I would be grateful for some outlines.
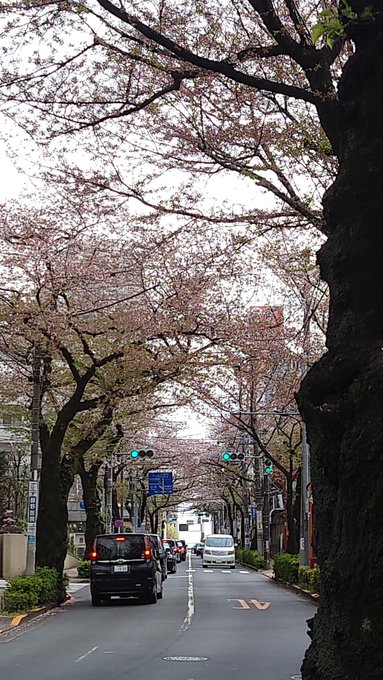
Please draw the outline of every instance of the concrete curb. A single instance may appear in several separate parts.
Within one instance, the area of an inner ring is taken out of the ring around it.
[[[309,599],[315,603],[319,604],[320,595],[304,589],[297,585],[288,583],[280,579],[276,578],[271,570],[266,570],[258,569],[250,565],[239,562],[237,563],[242,566],[255,571],[260,572],[267,578],[272,581],[276,584],[291,590]]]
[[[28,612],[24,614],[18,614],[7,616],[0,616],[0,636],[10,631],[15,629],[22,623],[26,623],[40,615],[56,607],[56,605],[45,605],[40,607],[37,607]]]
[[[316,604],[319,604],[319,600],[320,596],[318,593],[314,593],[310,591],[303,589],[298,585],[289,583],[277,578],[273,575],[270,575],[264,572],[261,573],[268,578],[276,584],[286,588],[295,592],[300,595],[305,597],[310,600]]]
[[[6,616],[0,614],[0,637],[4,634],[16,629],[20,624],[24,624],[41,615],[53,609],[58,609],[66,605],[74,599],[71,594],[67,594],[66,600],[59,605],[55,604],[48,604],[37,607],[24,614],[17,614]]]

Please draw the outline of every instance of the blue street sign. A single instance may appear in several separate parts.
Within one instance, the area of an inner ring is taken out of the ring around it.
[[[79,502],[79,506],[81,510],[85,510],[85,504],[83,500],[82,500]]]
[[[173,494],[173,476],[172,472],[148,472],[149,488],[149,495]]]
[[[27,542],[30,543],[35,543],[36,541],[36,536],[34,535],[28,535]]]

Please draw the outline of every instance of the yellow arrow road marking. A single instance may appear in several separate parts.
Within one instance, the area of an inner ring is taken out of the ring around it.
[[[234,606],[231,608],[238,609],[250,609],[250,607],[248,603],[245,600],[241,599],[228,599],[228,601],[232,601],[239,602],[241,606],[239,607]]]
[[[249,601],[256,606],[256,608],[260,610],[266,610],[270,606],[270,602],[260,602],[255,599],[253,599]]]

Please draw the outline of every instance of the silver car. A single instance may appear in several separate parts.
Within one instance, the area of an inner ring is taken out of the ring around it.
[[[212,534],[206,538],[203,551],[202,560],[202,566],[205,568],[209,566],[228,566],[233,569],[235,568],[235,546],[233,537],[226,534]]]

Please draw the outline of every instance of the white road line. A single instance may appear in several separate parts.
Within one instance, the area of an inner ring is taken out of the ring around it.
[[[223,573],[228,574],[232,573],[231,570],[220,570],[222,574]]]
[[[184,632],[190,627],[194,613],[195,609],[194,600],[194,596],[193,579],[191,567],[191,554],[189,553],[188,557],[189,561],[188,570],[189,571],[188,576],[188,594],[187,613],[180,630]]]
[[[239,573],[243,574],[247,574],[250,572],[246,571],[239,570],[238,574]]]
[[[81,661],[84,659],[99,648],[100,647],[96,646],[92,648],[87,652],[83,655],[79,657],[75,660],[76,663]]]

